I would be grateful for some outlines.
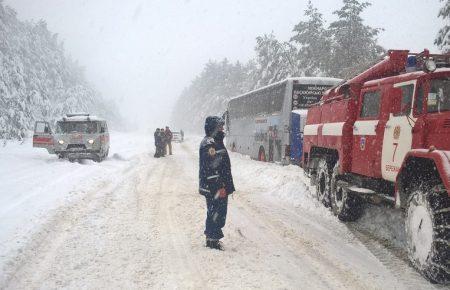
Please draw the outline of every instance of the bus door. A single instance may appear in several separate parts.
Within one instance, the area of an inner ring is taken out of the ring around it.
[[[282,154],[281,149],[281,141],[283,130],[281,127],[281,115],[273,115],[268,118],[268,125],[267,129],[268,143],[269,161],[281,161]]]
[[[303,143],[301,131],[301,116],[298,114],[293,112],[291,113],[290,124],[290,158],[292,163],[295,164],[299,165],[301,160]]]

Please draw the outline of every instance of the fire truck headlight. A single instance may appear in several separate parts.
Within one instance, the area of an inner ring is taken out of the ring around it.
[[[64,142],[63,140],[59,140],[58,142],[61,146],[62,144],[63,146]]]
[[[424,71],[427,72],[434,72],[436,69],[436,65],[435,61],[431,59],[427,59],[426,61],[425,59],[424,66]]]
[[[89,144],[93,144],[94,142],[95,141],[91,139],[89,140],[88,141]]]

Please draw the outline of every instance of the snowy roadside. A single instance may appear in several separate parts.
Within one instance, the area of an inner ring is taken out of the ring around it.
[[[60,160],[54,155],[48,154],[46,150],[32,147],[31,140],[27,139],[23,144],[11,142],[0,148],[0,269],[26,245],[29,239],[52,215],[53,210],[61,206],[82,198],[88,189],[94,185],[102,182],[106,185],[115,182],[115,174],[128,166],[132,166],[135,156],[150,149],[151,139],[138,134],[111,132],[111,145],[109,157],[101,163],[85,160],[79,163],[71,163],[66,160]]]

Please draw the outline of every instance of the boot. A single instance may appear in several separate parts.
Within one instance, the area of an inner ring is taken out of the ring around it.
[[[224,250],[223,245],[219,240],[209,239],[207,239],[206,242],[206,247],[213,249],[222,250]]]

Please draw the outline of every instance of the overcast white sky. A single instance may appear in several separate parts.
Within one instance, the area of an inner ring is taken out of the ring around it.
[[[155,126],[163,126],[169,122],[172,107],[179,94],[202,69],[204,63],[211,59],[221,59],[226,57],[233,61],[245,61],[254,56],[255,37],[273,31],[279,40],[288,40],[292,35],[292,28],[302,19],[307,0],[126,0],[5,0],[6,4],[14,8],[22,20],[46,20],[51,31],[59,34],[68,52],[85,67],[89,80],[108,98],[116,99],[123,108],[123,114],[136,121],[146,121]],[[380,44],[386,48],[410,49],[417,51],[427,48],[438,51],[432,42],[443,22],[436,17],[442,4],[439,0],[375,0],[363,15],[367,25],[386,29],[379,37]],[[313,4],[321,11],[328,23],[335,19],[331,12],[342,7],[342,0],[313,0]]]

